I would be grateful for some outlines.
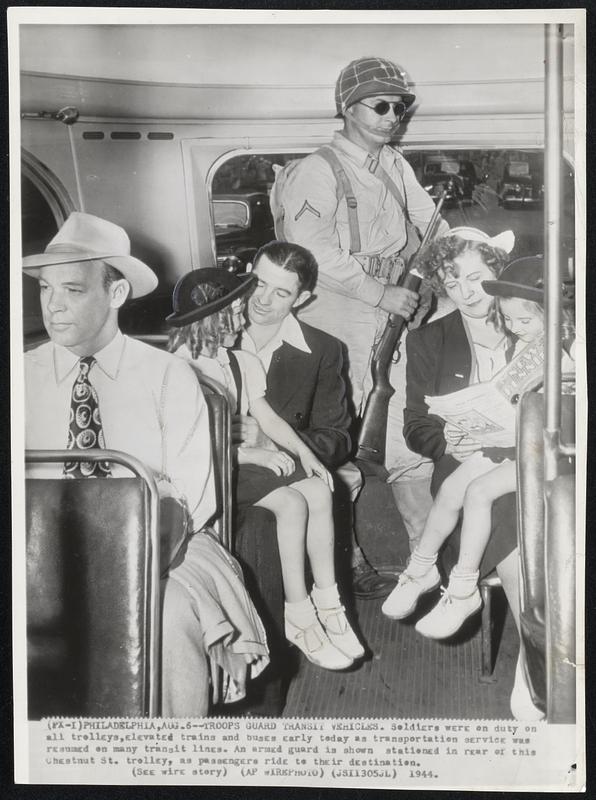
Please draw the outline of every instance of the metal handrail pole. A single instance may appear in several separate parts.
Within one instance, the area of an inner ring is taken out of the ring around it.
[[[562,25],[549,23],[545,28],[545,220],[545,257],[544,262],[545,314],[545,477],[547,483],[556,478],[560,438],[561,400],[561,296],[562,276],[560,244],[561,240],[562,188],[562,173],[561,168],[563,119],[562,42]]]
[[[554,522],[548,512],[548,497],[558,473],[558,461],[560,452],[561,400],[561,295],[562,277],[560,244],[562,201],[562,177],[561,173],[563,96],[562,87],[562,25],[548,23],[545,27],[545,252],[544,266],[545,310],[545,404],[543,437],[544,445],[544,482],[545,528],[544,544],[545,584],[549,573],[550,552],[549,543],[551,537],[549,532]],[[547,585],[545,593],[545,660],[546,682],[546,716],[548,722],[553,722],[556,709],[555,697],[557,688],[554,684],[556,675],[557,641],[553,628],[554,618],[553,605],[556,601]]]

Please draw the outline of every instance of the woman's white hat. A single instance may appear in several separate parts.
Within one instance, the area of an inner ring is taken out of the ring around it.
[[[130,255],[130,240],[123,228],[108,221],[87,213],[72,212],[58,232],[46,247],[44,253],[23,257],[23,269],[27,274],[37,277],[41,268],[46,266],[100,260],[109,264],[119,270],[131,286],[131,297],[135,298],[147,295],[157,287],[158,279],[154,272],[140,260]]]
[[[515,242],[515,236],[512,230],[507,230],[495,236],[491,237],[484,232],[476,228],[464,226],[451,228],[444,236],[456,236],[465,240],[470,241],[483,242],[493,247],[501,249],[506,253],[510,253],[513,249]]]

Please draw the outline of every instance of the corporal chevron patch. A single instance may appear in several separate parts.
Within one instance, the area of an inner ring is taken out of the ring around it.
[[[306,200],[303,205],[299,212],[295,216],[293,220],[298,221],[303,214],[307,212],[311,213],[319,219],[321,215],[320,212],[315,208]]]

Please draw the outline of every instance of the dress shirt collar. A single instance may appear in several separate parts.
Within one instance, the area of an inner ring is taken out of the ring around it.
[[[109,344],[93,355],[98,365],[106,375],[112,379],[116,378],[127,340],[119,330],[116,335]],[[54,362],[56,382],[60,383],[69,375],[79,362],[79,357],[68,349],[58,344],[54,344]]]
[[[376,165],[380,160],[394,162],[397,158],[394,150],[386,145],[381,148],[379,159],[376,158],[365,149],[348,139],[342,131],[336,131],[333,137],[332,144],[348,156],[354,162],[359,166],[373,172]]]
[[[280,347],[284,341],[294,347],[306,353],[312,353],[304,337],[301,327],[299,323],[291,312],[282,322],[275,336],[258,352],[253,339],[248,331],[243,331],[241,343],[242,349],[247,350],[257,355],[262,351],[266,350],[272,353]]]
[[[312,353],[306,342],[300,325],[293,314],[289,314],[283,321],[278,333],[281,342],[285,342],[306,353]]]

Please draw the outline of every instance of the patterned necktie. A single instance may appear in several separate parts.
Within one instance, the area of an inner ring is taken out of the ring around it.
[[[98,401],[96,392],[89,380],[89,372],[96,361],[93,355],[79,359],[79,373],[73,385],[70,410],[67,449],[78,449],[101,448],[105,447]],[[108,462],[64,462],[64,476],[70,478],[93,477],[110,477],[111,470]]]

